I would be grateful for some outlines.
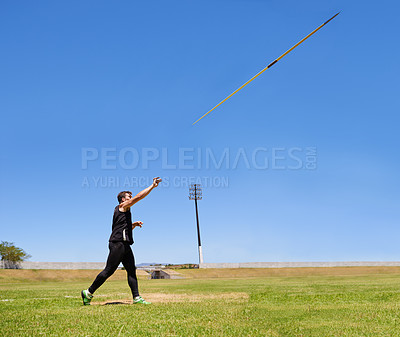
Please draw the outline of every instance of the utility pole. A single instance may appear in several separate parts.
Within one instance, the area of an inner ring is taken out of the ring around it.
[[[197,200],[201,200],[202,198],[202,189],[200,184],[191,184],[189,188],[189,200],[194,200],[195,202],[196,217],[197,225],[198,242],[199,258],[199,264],[203,264],[203,258],[201,242],[200,237],[199,221],[198,212]]]

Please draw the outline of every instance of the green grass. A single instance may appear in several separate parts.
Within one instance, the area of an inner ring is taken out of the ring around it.
[[[7,336],[199,336],[396,336],[400,336],[400,273],[389,274],[286,276],[239,278],[197,278],[178,280],[139,280],[141,295],[164,294],[163,299],[148,306],[140,305],[104,305],[82,306],[79,292],[90,284],[91,279],[60,281],[38,281],[28,279],[15,283],[10,275],[0,274],[0,336]],[[129,289],[125,280],[109,279],[96,293],[95,302],[130,298]],[[168,298],[175,298],[175,302],[168,302]]]

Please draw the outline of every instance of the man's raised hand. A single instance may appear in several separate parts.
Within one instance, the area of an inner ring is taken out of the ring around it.
[[[157,185],[163,180],[159,177],[155,177],[154,179],[153,177],[153,186],[155,187],[159,186]]]

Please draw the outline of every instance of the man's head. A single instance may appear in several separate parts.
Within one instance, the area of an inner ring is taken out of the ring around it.
[[[132,192],[130,191],[123,191],[119,193],[117,197],[119,204],[120,204],[125,201],[130,199],[132,196]]]

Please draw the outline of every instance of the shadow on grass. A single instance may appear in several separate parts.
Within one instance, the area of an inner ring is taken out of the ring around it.
[[[110,301],[102,302],[92,303],[92,305],[132,305],[132,301],[124,300],[120,300],[116,301]]]

